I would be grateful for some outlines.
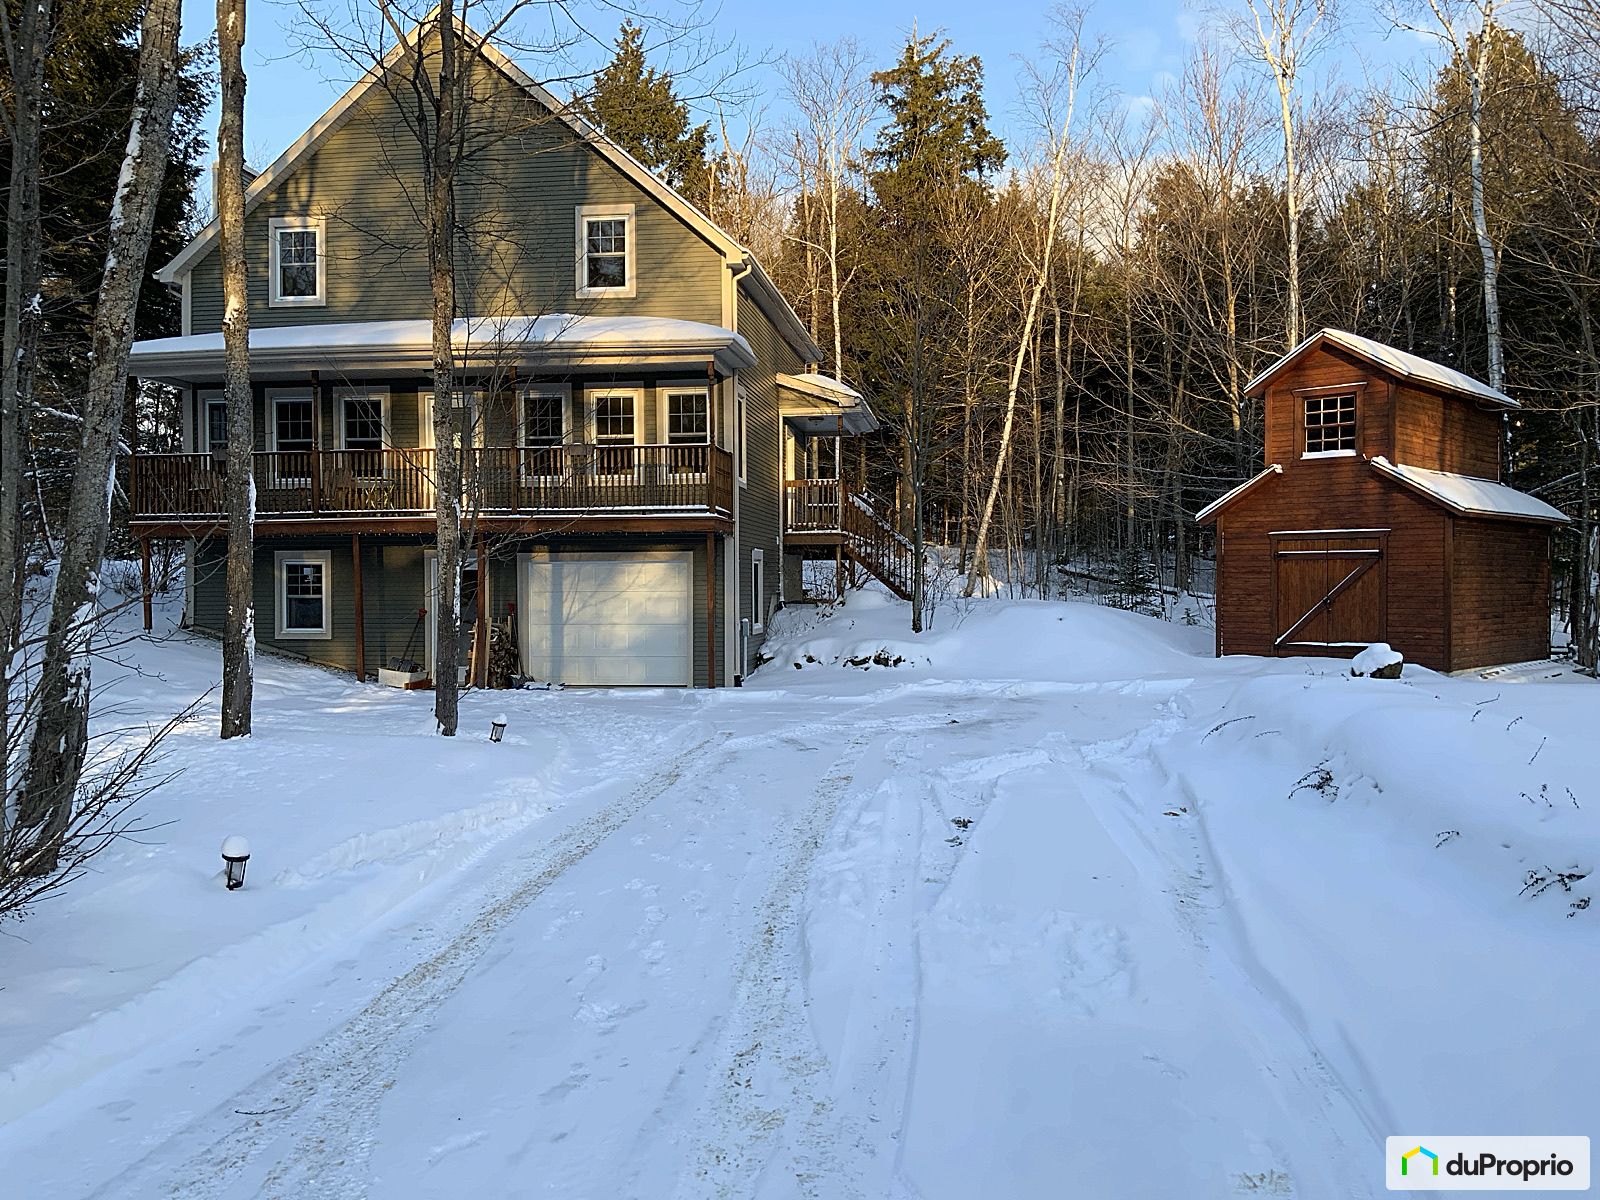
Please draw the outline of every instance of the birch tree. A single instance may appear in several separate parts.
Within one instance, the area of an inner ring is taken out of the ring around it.
[[[1302,190],[1299,154],[1300,98],[1298,90],[1299,76],[1329,30],[1334,13],[1331,0],[1246,0],[1251,20],[1246,35],[1254,52],[1269,69],[1275,88],[1283,148],[1285,225],[1288,245],[1285,317],[1285,349],[1291,349],[1301,341],[1304,319],[1300,267]]]
[[[876,109],[865,52],[856,41],[847,38],[829,46],[817,46],[809,57],[784,59],[781,67],[790,99],[805,123],[795,134],[796,153],[810,160],[795,164],[802,179],[809,176],[817,193],[814,207],[822,226],[809,235],[809,248],[819,254],[827,277],[832,349],[831,370],[842,379],[845,375],[843,322],[841,312],[844,293],[854,277],[856,265],[845,263],[848,251],[841,243],[845,207],[851,188],[850,177],[859,168],[864,135]]]
[[[245,0],[217,0],[217,33],[221,88],[216,195],[221,231],[220,252],[223,293],[224,395],[227,428],[226,469],[228,518],[221,715],[221,738],[249,736],[252,726],[253,666],[255,645],[253,588],[255,486],[253,472],[254,423],[249,358],[249,315],[244,234],[244,184],[243,121],[246,79],[241,61],[246,29]]]
[[[1042,246],[1035,255],[1025,246],[1020,258],[1027,263],[1032,277],[1022,325],[1011,364],[1004,417],[994,471],[979,523],[964,595],[972,596],[989,576],[988,551],[991,524],[1011,446],[1018,396],[1041,306],[1051,279],[1053,262],[1062,222],[1073,121],[1082,71],[1093,64],[1082,43],[1082,12],[1059,9],[1054,18],[1061,32],[1057,61],[1049,75],[1036,77],[1035,90],[1048,156],[1039,181],[1045,192]]]
[[[92,364],[80,414],[82,435],[37,691],[37,711],[22,788],[18,821],[41,831],[22,872],[42,875],[55,869],[87,749],[90,690],[89,640],[98,612],[100,566],[108,538],[115,479],[115,456],[126,397],[128,356],[134,333],[135,310],[155,219],[156,205],[167,162],[173,117],[178,104],[180,0],[149,0],[142,19],[138,85],[125,157],[111,213],[109,247],[91,334]]]
[[[1491,52],[1496,34],[1496,20],[1502,6],[1499,0],[1426,0],[1437,26],[1428,30],[1450,50],[1465,74],[1468,94],[1467,121],[1471,224],[1481,263],[1488,378],[1491,387],[1503,388],[1505,380],[1504,344],[1499,296],[1499,255],[1489,230],[1484,178],[1483,128],[1485,89],[1491,86]]]

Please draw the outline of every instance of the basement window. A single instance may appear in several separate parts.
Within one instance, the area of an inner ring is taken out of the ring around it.
[[[312,639],[332,639],[330,592],[331,572],[331,553],[327,551],[292,552],[283,551],[276,554],[276,637],[281,640]]]
[[[1305,428],[1305,453],[1309,455],[1354,452],[1356,448],[1356,395],[1352,393],[1307,396],[1304,400]]]

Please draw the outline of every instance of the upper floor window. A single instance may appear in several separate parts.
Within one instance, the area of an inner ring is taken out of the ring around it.
[[[1355,451],[1356,447],[1356,395],[1352,393],[1306,396],[1304,400],[1305,426],[1305,454]]]
[[[269,222],[270,253],[271,257],[269,305],[274,306],[320,306],[325,304],[326,247],[325,240],[325,223],[323,219],[275,218]]]
[[[381,451],[385,445],[389,423],[389,398],[387,389],[379,390],[339,391],[338,410],[342,448],[354,451]]]
[[[522,444],[530,448],[550,448],[562,446],[565,435],[565,394],[558,392],[544,393],[528,392],[523,395]]]
[[[225,399],[217,397],[206,397],[203,403],[205,416],[204,449],[213,456],[220,457],[226,453],[227,441],[227,412]]]
[[[671,389],[665,394],[664,415],[664,441],[670,445],[697,445],[709,442],[709,406],[706,388],[694,389]]]
[[[636,395],[630,392],[598,393],[593,398],[593,421],[595,441],[599,444],[613,446],[634,444],[636,425]]]
[[[635,258],[634,209],[632,205],[614,206],[582,206],[577,209],[577,294],[583,297],[613,295],[631,298],[635,293]]]

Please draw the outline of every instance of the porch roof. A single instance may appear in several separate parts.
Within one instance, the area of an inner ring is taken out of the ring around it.
[[[813,372],[794,375],[780,373],[777,377],[781,412],[784,419],[800,432],[810,436],[829,436],[837,433],[860,434],[875,432],[880,426],[880,422],[861,393],[832,377]]]
[[[548,314],[544,315],[457,319],[452,326],[452,341],[459,366],[464,369],[517,366],[612,366],[681,365],[712,360],[723,373],[756,365],[756,358],[746,339],[730,330],[697,322],[660,317]],[[311,371],[430,371],[432,362],[431,321],[422,319],[253,327],[250,333],[251,370],[258,377],[302,375]],[[180,383],[220,380],[223,367],[223,334],[218,332],[134,342],[129,359],[130,376]]]

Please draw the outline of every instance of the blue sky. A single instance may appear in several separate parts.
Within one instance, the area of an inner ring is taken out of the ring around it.
[[[1048,30],[1047,4],[1022,0],[973,0],[889,5],[866,0],[803,0],[799,3],[764,0],[724,0],[720,6],[700,10],[718,40],[735,42],[749,58],[807,52],[813,42],[855,37],[880,66],[892,61],[914,23],[922,30],[943,29],[959,52],[979,55],[985,64],[987,97],[996,128],[1004,137],[1018,128],[1017,81],[1020,57],[1034,53]],[[288,36],[299,14],[292,0],[251,0],[245,65],[249,78],[246,115],[246,152],[252,166],[265,166],[312,123],[348,85],[339,65],[300,57]],[[1101,69],[1102,80],[1131,99],[1159,93],[1166,79],[1180,70],[1199,19],[1194,10],[1172,0],[1120,0],[1090,8],[1086,24],[1089,35],[1108,43]],[[1373,63],[1381,67],[1422,52],[1415,35],[1381,36],[1374,20],[1348,19],[1338,42],[1324,58],[1327,66],[1355,84]],[[184,0],[185,41],[201,40],[214,29],[215,0]],[[771,121],[778,113],[775,71],[757,65],[747,77],[765,95]],[[593,23],[608,39],[620,19],[615,10],[595,5]],[[518,57],[531,74],[542,78],[538,63]]]

